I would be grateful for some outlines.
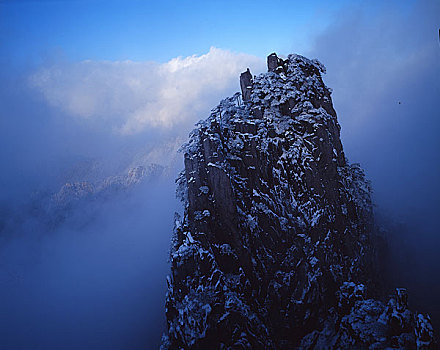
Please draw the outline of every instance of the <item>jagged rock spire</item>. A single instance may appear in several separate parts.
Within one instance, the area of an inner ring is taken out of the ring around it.
[[[163,349],[380,349],[389,347],[414,348],[420,344],[427,348],[432,345],[432,327],[428,317],[410,312],[405,291],[401,288],[387,306],[375,298],[377,271],[372,216],[371,188],[360,166],[346,161],[340,138],[340,129],[328,89],[321,78],[325,69],[321,62],[290,54],[285,61],[272,54],[268,58],[268,72],[253,78],[249,70],[240,75],[244,106],[231,97],[223,100],[211,116],[200,122],[191,134],[189,143],[183,147],[185,168],[177,182],[185,208],[184,217],[176,219],[171,256],[171,273],[169,277],[166,311],[168,334],[164,339]]]
[[[267,63],[268,71],[270,72],[274,72],[277,67],[278,67],[279,63],[279,59],[276,53],[271,53],[267,58]]]
[[[273,72],[280,73],[282,72],[287,73],[287,70],[288,60],[284,60],[278,57],[276,53],[271,53],[267,58],[268,73],[269,72]]]
[[[243,101],[247,101],[250,99],[252,86],[252,75],[248,67],[247,70],[240,75],[240,86],[241,88]]]

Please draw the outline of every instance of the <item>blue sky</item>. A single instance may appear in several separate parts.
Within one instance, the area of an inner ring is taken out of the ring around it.
[[[163,62],[175,57],[206,53],[213,46],[263,57],[269,52],[275,51],[283,53],[302,52],[310,47],[313,36],[320,32],[333,21],[338,12],[349,5],[353,7],[354,1],[248,1],[175,1],[69,0],[36,1],[28,0],[2,0],[0,4],[0,29],[1,57],[7,57],[14,62],[39,62],[55,55],[64,55],[73,60],[91,59],[96,60],[132,60],[141,61],[150,60]]]

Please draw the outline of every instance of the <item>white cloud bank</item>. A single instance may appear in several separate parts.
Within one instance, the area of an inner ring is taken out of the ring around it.
[[[122,61],[85,61],[74,63],[65,63],[52,65],[41,68],[30,77],[31,84],[40,91],[49,104],[70,115],[87,121],[96,126],[125,134],[135,134],[150,128],[170,128],[185,125],[206,117],[206,113],[218,103],[220,99],[239,89],[239,73],[250,67],[255,73],[262,69],[264,61],[257,57],[212,47],[208,53],[200,56],[178,57],[165,63]]]

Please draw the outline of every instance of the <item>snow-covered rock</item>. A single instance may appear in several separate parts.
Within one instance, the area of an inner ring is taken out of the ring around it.
[[[408,309],[404,290],[400,289],[387,305],[378,300],[377,261],[372,212],[371,187],[359,165],[349,164],[345,157],[340,139],[340,128],[328,89],[321,78],[326,69],[320,62],[297,55],[289,55],[285,61],[273,54],[268,57],[268,72],[252,78],[248,71],[241,76],[242,98],[239,93],[220,102],[207,119],[198,123],[187,144],[183,146],[185,169],[177,180],[179,195],[185,206],[183,219],[176,215],[166,307],[168,333],[164,338],[163,347],[171,349],[325,349],[329,348],[348,349],[431,346],[433,339],[429,318],[422,315],[415,317]]]

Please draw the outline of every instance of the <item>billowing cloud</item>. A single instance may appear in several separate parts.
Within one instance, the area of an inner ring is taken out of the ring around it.
[[[257,72],[263,68],[263,61],[257,57],[212,47],[208,53],[200,56],[178,57],[165,63],[122,61],[115,62],[107,61],[87,61],[68,63],[60,63],[43,67],[31,76],[31,84],[41,92],[49,104],[72,116],[83,119],[101,128],[106,126],[122,134],[134,134],[149,128],[169,128],[204,118],[206,113],[222,98],[239,89],[238,79],[239,73],[249,67]]]

